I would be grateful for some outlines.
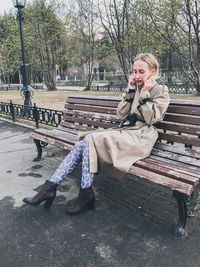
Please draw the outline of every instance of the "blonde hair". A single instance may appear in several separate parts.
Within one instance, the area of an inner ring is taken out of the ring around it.
[[[150,69],[155,69],[157,75],[159,72],[159,65],[158,61],[154,55],[150,53],[142,53],[138,54],[134,59],[134,62],[138,60],[141,60],[147,63]]]

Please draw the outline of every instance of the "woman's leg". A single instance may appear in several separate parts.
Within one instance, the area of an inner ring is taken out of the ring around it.
[[[75,146],[64,159],[56,170],[52,177],[51,177],[50,181],[54,183],[59,184],[73,171],[80,162],[82,160],[85,148],[86,149],[88,149],[88,141],[86,138],[76,144]]]
[[[33,197],[27,197],[23,199],[24,202],[29,205],[34,206],[38,206],[41,202],[45,201],[45,209],[49,209],[56,195],[56,189],[58,184],[62,182],[67,175],[71,173],[80,162],[85,148],[88,147],[88,141],[89,140],[85,139],[81,141],[80,141],[65,158],[55,172],[52,177],[49,181],[47,180],[39,192]]]
[[[94,173],[90,173],[89,154],[89,144],[84,142],[83,146],[82,157],[82,172],[81,183],[78,197],[72,203],[72,204],[67,207],[66,212],[67,214],[72,215],[78,215],[83,213],[88,210],[92,210],[94,208],[95,200],[95,196],[92,187],[94,177]]]
[[[90,169],[89,154],[89,145],[88,141],[86,141],[88,142],[83,144],[82,159],[82,171],[81,184],[81,188],[83,189],[91,187],[93,183],[94,175],[93,173],[90,173]]]

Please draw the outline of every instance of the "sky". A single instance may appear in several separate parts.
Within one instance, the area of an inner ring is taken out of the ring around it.
[[[15,8],[14,8],[12,0],[0,0],[0,14],[1,16],[4,12],[4,11],[8,12],[12,9],[15,10]],[[25,1],[28,2],[30,2],[30,0]]]
[[[0,0],[0,14],[2,14],[5,12],[3,11],[9,12],[10,9],[14,8],[13,5],[12,0]]]

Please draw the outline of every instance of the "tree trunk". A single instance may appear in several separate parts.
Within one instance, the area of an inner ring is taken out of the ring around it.
[[[56,84],[55,80],[51,77],[50,78],[48,74],[44,74],[44,82],[47,87],[47,90],[51,91],[58,90],[56,88]]]
[[[199,95],[200,97],[200,81],[198,81],[195,85],[198,97]]]

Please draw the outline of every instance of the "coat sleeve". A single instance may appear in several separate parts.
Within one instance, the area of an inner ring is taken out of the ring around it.
[[[151,125],[158,122],[162,120],[164,116],[170,101],[168,90],[167,86],[163,86],[161,85],[156,91],[156,92],[152,97],[148,91],[139,93],[139,103],[138,109],[143,117],[143,118],[148,125]]]
[[[127,92],[123,93],[122,98],[122,99],[118,105],[116,113],[119,119],[123,120],[129,115],[131,108],[132,103],[135,95],[135,91],[130,93]]]

